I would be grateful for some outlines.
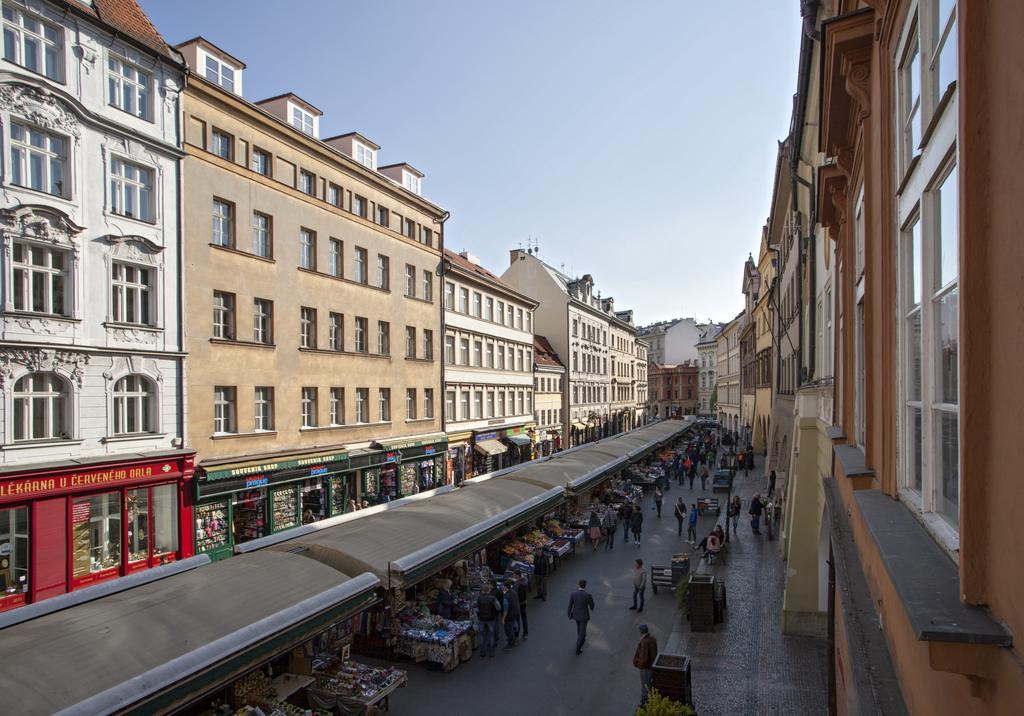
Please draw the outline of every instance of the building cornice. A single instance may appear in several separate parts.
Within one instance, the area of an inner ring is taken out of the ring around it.
[[[533,310],[539,306],[539,302],[519,292],[510,286],[489,280],[484,276],[468,271],[457,264],[451,263],[449,268],[445,270],[445,275],[455,275],[473,283],[477,286],[498,292],[519,301]]]

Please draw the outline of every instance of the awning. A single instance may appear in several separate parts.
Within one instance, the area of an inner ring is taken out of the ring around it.
[[[521,435],[509,435],[505,438],[517,446],[528,446],[531,444],[531,440],[529,436]]]
[[[573,422],[571,426],[575,428],[578,430],[586,430],[588,426],[585,424],[581,422]]]
[[[16,699],[18,713],[24,716],[51,714],[161,713],[179,708],[226,684],[239,675],[288,650],[375,602],[379,579],[365,573],[355,579],[300,555],[266,551],[235,557],[47,615],[4,629],[0,641],[0,690]]]
[[[261,459],[249,460],[208,466],[200,465],[201,469],[205,471],[203,479],[211,481],[261,473],[298,468],[306,466],[345,460],[349,457],[348,451],[341,447],[331,450],[308,451],[303,453],[284,454],[276,457],[265,457]]]
[[[490,456],[499,455],[507,452],[507,446],[498,440],[496,439],[487,439],[485,440],[479,441],[474,444],[475,449],[484,454]]]
[[[446,433],[441,432],[435,433],[391,439],[375,440],[372,444],[377,446],[381,449],[388,451],[399,450],[444,442],[448,442],[448,437]]]

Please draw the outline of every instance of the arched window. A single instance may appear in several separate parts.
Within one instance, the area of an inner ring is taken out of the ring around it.
[[[151,383],[144,377],[137,375],[129,375],[117,380],[114,389],[114,415],[113,434],[118,435],[153,432],[152,410],[154,397]]]
[[[22,441],[66,438],[66,411],[68,398],[67,385],[61,378],[52,373],[33,373],[20,378],[14,385],[14,440]]]

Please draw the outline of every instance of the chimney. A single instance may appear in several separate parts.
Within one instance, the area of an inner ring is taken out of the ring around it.
[[[472,264],[477,266],[481,266],[480,258],[470,253],[465,249],[458,254]]]
[[[510,250],[510,266],[514,266],[517,261],[524,260],[527,258],[527,252],[520,248]]]

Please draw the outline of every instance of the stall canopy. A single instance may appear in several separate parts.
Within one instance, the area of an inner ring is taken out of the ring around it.
[[[492,456],[502,454],[507,452],[507,446],[497,439],[485,439],[475,443],[475,449],[484,454]]]
[[[509,441],[518,446],[527,446],[531,444],[531,440],[529,436],[523,435],[510,435],[506,437]]]
[[[7,703],[21,716],[52,714],[158,713],[183,706],[375,602],[379,579],[366,573],[354,578],[296,555],[267,551],[222,561],[15,625],[0,632],[0,692],[7,694]]]
[[[503,534],[555,509],[565,499],[564,490],[523,482],[494,479],[465,486],[458,490],[413,502],[361,519],[330,527],[274,545],[269,550],[293,552],[327,564],[345,573],[369,571],[393,589],[407,587],[481,548]]]

